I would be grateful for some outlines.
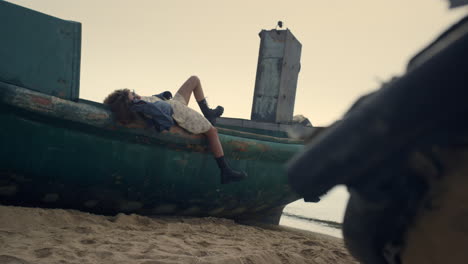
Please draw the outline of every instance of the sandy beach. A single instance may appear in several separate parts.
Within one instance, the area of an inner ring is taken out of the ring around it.
[[[341,264],[357,263],[346,250],[341,239],[329,236],[285,227],[240,225],[231,220],[214,218],[164,217],[153,218],[135,215],[102,216],[71,210],[31,208],[0,206],[0,263],[5,264],[38,263],[124,263],[147,264],[172,263],[314,263],[322,264],[329,263]]]

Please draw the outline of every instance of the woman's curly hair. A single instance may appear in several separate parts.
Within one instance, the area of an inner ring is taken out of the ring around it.
[[[137,120],[138,116],[135,112],[130,110],[131,102],[128,96],[131,90],[127,89],[118,89],[113,92],[104,99],[104,104],[109,105],[110,109],[114,113],[115,119],[123,124],[127,124]]]

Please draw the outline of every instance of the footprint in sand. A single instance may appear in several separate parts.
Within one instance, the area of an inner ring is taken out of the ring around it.
[[[302,255],[308,258],[312,258],[317,256],[323,253],[320,249],[321,248],[316,248],[314,249],[304,249],[300,251],[301,255]]]
[[[87,245],[95,244],[97,242],[93,239],[83,239],[85,240],[81,240],[80,243]]]
[[[87,256],[89,253],[86,251],[81,250],[79,251],[78,251],[74,254],[77,254],[75,255],[81,258]]]
[[[306,241],[302,243],[305,245],[310,246],[316,246],[319,244],[313,241]]]
[[[349,255],[341,251],[337,250],[333,250],[332,252],[336,255],[343,258],[349,256]]]
[[[110,258],[114,256],[114,253],[107,251],[99,251],[95,252],[96,255],[97,256],[101,259],[103,259]]]
[[[87,227],[77,227],[73,229],[75,230],[74,231],[81,234],[89,234],[93,232],[93,230],[91,228]]]
[[[206,241],[202,241],[197,243],[199,244],[199,245],[203,247],[209,247],[211,244],[212,246],[212,244]]]
[[[52,249],[50,248],[41,248],[43,249],[38,249],[34,251],[36,257],[39,258],[44,258],[48,257],[52,255]]]
[[[19,258],[7,255],[0,255],[0,263],[5,264],[31,264],[31,263]]]
[[[295,240],[303,240],[304,238],[305,237],[293,236],[291,237],[290,238],[290,239]]]

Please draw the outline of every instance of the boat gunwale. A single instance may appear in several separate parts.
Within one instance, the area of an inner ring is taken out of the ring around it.
[[[169,131],[157,132],[152,129],[148,129],[144,121],[140,120],[131,124],[124,125],[114,121],[112,113],[104,104],[86,100],[76,102],[64,99],[0,81],[0,103],[28,113],[38,114],[47,118],[51,118],[107,130],[138,136],[150,137],[150,138],[167,143],[198,144],[203,144],[206,139],[203,135],[196,135],[190,133],[178,126],[173,126]],[[217,127],[220,136],[226,135],[235,137],[267,142],[284,144],[303,145],[305,141],[296,139],[283,138],[241,131],[232,129]]]

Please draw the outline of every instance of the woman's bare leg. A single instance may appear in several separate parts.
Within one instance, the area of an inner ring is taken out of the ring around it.
[[[209,146],[215,158],[218,158],[224,156],[224,154],[223,149],[218,136],[217,130],[215,127],[211,127],[208,131],[204,133],[206,136],[208,140]]]
[[[217,106],[215,109],[211,109],[205,99],[204,93],[199,78],[196,76],[191,76],[179,89],[177,92],[183,97],[188,106],[192,93],[193,93],[198,104],[205,118],[207,118],[209,122],[214,126],[216,122],[216,118],[220,117],[223,113],[225,109],[221,106]]]
[[[201,84],[200,79],[196,76],[190,76],[179,89],[177,92],[178,93],[182,95],[187,103],[188,104],[191,97],[192,92],[193,93],[197,102],[202,100],[205,98]]]

